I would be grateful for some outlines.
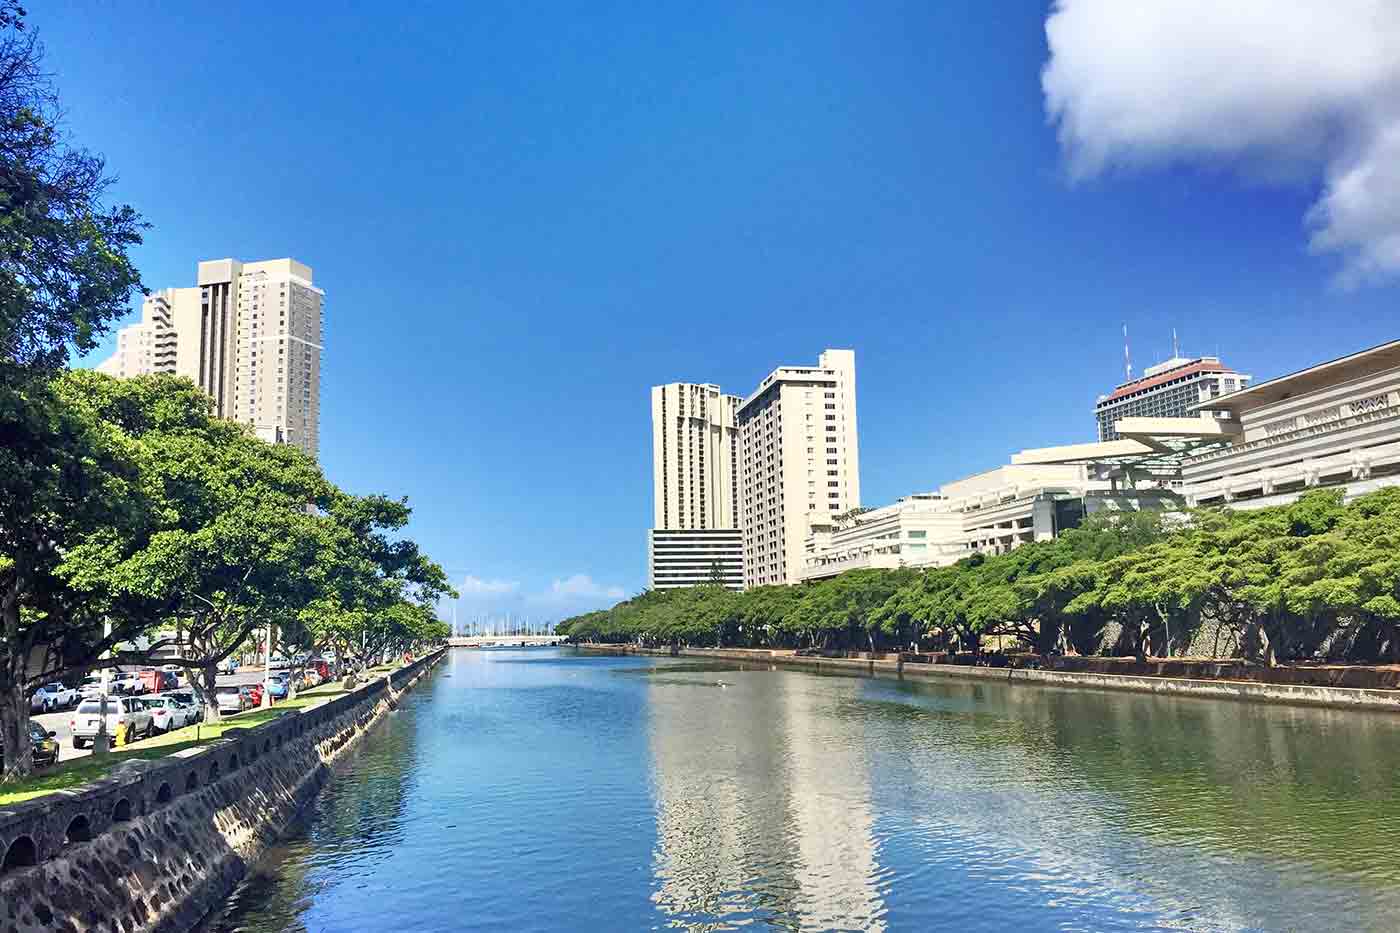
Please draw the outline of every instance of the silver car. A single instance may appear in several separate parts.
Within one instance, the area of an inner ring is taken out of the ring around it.
[[[235,685],[221,685],[216,688],[216,701],[220,714],[241,712],[251,706],[247,696],[242,687]]]
[[[126,697],[107,697],[106,702],[106,732],[114,739],[120,733],[126,743],[134,742],[138,737],[150,737],[154,732],[154,718],[139,699]],[[97,735],[101,721],[101,698],[90,698],[82,701],[70,718],[70,727],[75,748],[83,748]]]
[[[189,708],[189,722],[202,722],[204,718],[204,709],[202,704],[197,700],[192,689],[183,688],[178,690],[165,692],[161,694]]]

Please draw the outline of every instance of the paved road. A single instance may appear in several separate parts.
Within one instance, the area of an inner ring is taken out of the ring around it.
[[[32,719],[47,731],[53,731],[60,746],[59,761],[66,761],[92,754],[89,749],[75,749],[72,744],[72,737],[69,723],[73,713],[73,706],[65,710],[51,713],[33,715]],[[219,675],[218,684],[247,684],[261,682],[263,678],[263,672],[260,668],[228,675]]]

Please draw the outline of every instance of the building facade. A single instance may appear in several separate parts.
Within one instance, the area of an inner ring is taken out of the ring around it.
[[[648,548],[649,588],[662,589],[716,584],[737,590],[743,589],[742,531],[736,529],[653,529],[648,532]]]
[[[196,287],[172,288],[154,293],[143,304],[143,321],[119,331],[117,352],[97,369],[118,377],[168,372],[190,379],[213,398],[216,415],[249,424],[258,436],[297,446],[315,458],[319,451],[319,410],[324,292],[314,285],[311,268],[291,258],[247,263],[232,259],[199,262]]]
[[[743,572],[739,509],[739,433],[737,427],[738,396],[724,395],[716,384],[674,383],[652,387],[654,517],[648,536],[648,576],[652,589],[720,582],[732,588],[743,588]]]
[[[724,395],[716,384],[672,383],[651,388],[653,437],[654,529],[735,529],[739,527],[739,436],[737,425],[738,396]]]
[[[891,504],[846,518],[839,522],[814,522],[806,542],[802,581],[827,578],[854,569],[893,569],[903,567],[944,566],[965,556],[961,518],[937,492],[902,498]]]
[[[1199,403],[1198,409],[1239,422],[1240,432],[1232,444],[1186,457],[1182,465],[1183,493],[1189,505],[1229,505],[1234,509],[1286,504],[1311,488],[1340,488],[1348,498],[1400,482],[1400,341],[1394,341],[1282,377],[1257,384],[1244,391]]]
[[[1079,525],[1087,515],[1102,511],[1158,510],[1180,506],[1180,498],[1162,489],[1113,491],[1108,482],[1096,479],[1085,465],[1025,465],[1011,464],[943,485],[937,492],[911,496],[829,525],[816,524],[808,538],[801,580],[828,578],[851,569],[947,566],[973,554],[1003,554],[1029,542],[1051,540],[1065,530]]]
[[[813,528],[860,506],[859,462],[854,351],[842,349],[825,349],[815,366],[783,366],[771,372],[739,407],[741,524],[743,532],[744,579],[747,587],[799,582],[807,556],[806,541]]]
[[[312,269],[289,258],[244,264],[237,269],[235,351],[231,417],[250,425],[258,432],[281,432],[282,442],[299,447],[315,457],[319,449],[319,396],[323,331],[323,293],[312,282]],[[231,283],[216,281],[205,284],[201,263],[201,290],[208,288],[212,305]]]
[[[123,327],[117,332],[117,345],[115,353],[97,367],[98,371],[119,378],[129,378],[134,376],[176,372],[176,334],[172,321],[172,296],[167,292],[154,292],[143,300],[142,321]]]
[[[1217,357],[1173,358],[1145,369],[1142,377],[1120,384],[1113,392],[1098,399],[1095,408],[1099,442],[1117,440],[1120,436],[1115,424],[1121,419],[1128,417],[1186,417],[1189,410],[1201,403],[1247,387],[1251,377],[1228,368]]]

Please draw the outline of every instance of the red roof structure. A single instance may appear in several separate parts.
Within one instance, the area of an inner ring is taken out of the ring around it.
[[[1187,364],[1168,371],[1141,378],[1118,386],[1111,394],[1100,400],[1099,405],[1114,401],[1123,397],[1170,382],[1183,377],[1200,373],[1227,373],[1232,371],[1218,360],[1199,359]]]

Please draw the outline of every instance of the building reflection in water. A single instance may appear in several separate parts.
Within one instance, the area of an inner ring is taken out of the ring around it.
[[[856,694],[860,682],[822,680],[781,672],[691,671],[654,674],[649,691],[650,735],[657,828],[654,903],[673,926],[690,929],[714,929],[756,920],[798,929],[885,929],[868,778],[860,720],[836,715],[836,707]]]

